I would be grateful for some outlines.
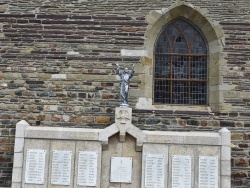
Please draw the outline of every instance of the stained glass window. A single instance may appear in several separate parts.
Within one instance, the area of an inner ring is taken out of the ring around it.
[[[207,105],[207,83],[208,85],[207,70],[208,56],[206,42],[200,32],[187,22],[181,19],[179,19],[165,26],[165,27],[161,32],[156,43],[155,50],[154,83],[154,104],[168,104],[191,105]]]

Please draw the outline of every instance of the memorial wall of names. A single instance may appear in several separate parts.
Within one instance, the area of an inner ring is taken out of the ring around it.
[[[169,170],[165,164],[165,155],[161,154],[149,154],[145,154],[145,164],[144,188],[164,188],[167,183],[164,178],[168,175]],[[79,151],[78,155],[77,174],[77,185],[82,186],[90,186],[94,187],[97,186],[98,156],[98,152],[94,151]],[[187,155],[172,155],[172,167],[171,188],[192,188],[192,183],[193,172],[192,167],[192,157]],[[53,150],[51,173],[51,184],[58,185],[70,185],[72,155],[72,151]],[[32,149],[27,149],[25,175],[25,184],[44,184],[44,178],[46,150]],[[218,188],[219,175],[218,156],[199,156],[198,174],[198,184],[199,188]],[[111,163],[110,182],[123,183],[132,183],[133,165],[133,159],[130,157],[111,157]]]
[[[230,147],[230,132],[224,128],[218,133],[201,133],[197,132],[193,133],[188,132],[182,133],[172,132],[142,131],[134,127],[128,127],[129,132],[127,133],[125,141],[123,135],[119,135],[119,130],[116,123],[102,130],[82,129],[77,130],[68,128],[43,128],[28,126],[24,135],[28,137],[24,139],[23,145],[18,145],[14,157],[13,188],[17,187],[30,188],[46,188],[67,187],[82,188],[93,187],[97,188],[116,187],[145,188],[230,188]],[[20,132],[20,126],[17,126],[17,132]]]

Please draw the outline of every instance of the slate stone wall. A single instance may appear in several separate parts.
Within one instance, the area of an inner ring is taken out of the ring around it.
[[[11,174],[13,158],[13,148],[15,129],[15,124],[23,119],[33,126],[51,126],[74,127],[104,128],[114,122],[114,110],[119,104],[118,97],[119,83],[115,69],[117,62],[123,67],[131,67],[134,63],[138,68],[141,62],[141,57],[125,57],[120,54],[121,49],[139,50],[144,49],[145,33],[148,25],[146,18],[150,11],[168,7],[177,1],[147,0],[134,1],[130,0],[59,0],[1,0],[0,5],[0,156],[0,186],[9,186],[11,181]],[[250,169],[249,165],[250,151],[250,23],[250,8],[248,0],[229,1],[216,0],[182,1],[206,11],[209,19],[219,23],[223,30],[225,37],[224,51],[227,62],[227,73],[221,81],[231,86],[230,91],[224,92],[224,103],[233,105],[228,113],[212,112],[204,112],[148,110],[140,110],[134,108],[137,100],[136,96],[130,97],[130,104],[133,109],[133,124],[142,129],[150,130],[199,131],[216,131],[223,127],[227,127],[232,133],[232,187],[250,187]],[[138,70],[131,82],[131,89],[140,92],[140,75]]]

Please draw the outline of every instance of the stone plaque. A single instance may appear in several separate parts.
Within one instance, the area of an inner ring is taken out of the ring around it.
[[[165,161],[165,157],[164,155],[160,155],[146,154],[145,169],[145,188],[164,188],[164,171]]]
[[[98,154],[97,152],[87,151],[79,151],[78,166],[78,175],[77,184],[83,186],[96,186],[97,178],[97,170]]]
[[[132,173],[132,158],[124,157],[112,157],[111,160],[111,171],[110,182],[130,183],[131,183]]]
[[[190,156],[174,155],[173,154],[172,161],[172,188],[191,188],[191,178],[192,180],[191,171],[191,158]]]
[[[53,150],[52,169],[51,180],[51,184],[60,185],[70,185],[71,166],[71,156],[72,152],[71,151],[67,151]]]
[[[199,159],[199,188],[218,188],[218,157],[204,156],[200,156]]]
[[[44,184],[44,180],[45,162],[46,150],[31,149],[27,149],[26,161],[25,176],[25,183],[32,184]]]

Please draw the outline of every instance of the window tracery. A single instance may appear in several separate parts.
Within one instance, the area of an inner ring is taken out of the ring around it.
[[[207,71],[208,55],[206,42],[200,33],[191,24],[181,19],[179,19],[165,26],[161,32],[156,43],[154,55],[155,59],[154,74],[154,96],[153,100],[155,104],[203,105],[207,105],[208,101],[207,98],[207,88],[208,84]]]

